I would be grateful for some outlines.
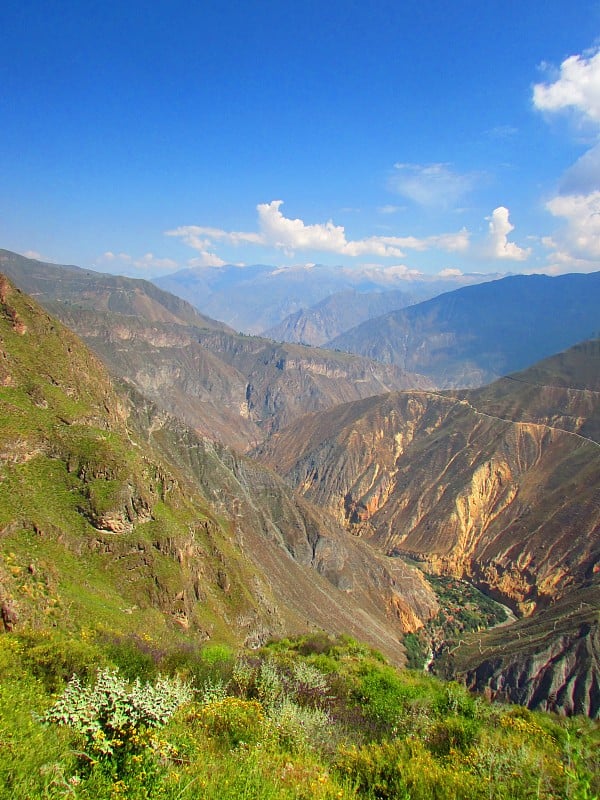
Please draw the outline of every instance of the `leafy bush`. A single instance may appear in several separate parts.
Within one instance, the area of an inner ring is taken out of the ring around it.
[[[427,745],[434,754],[441,755],[449,755],[454,749],[465,753],[475,743],[479,730],[479,726],[474,720],[461,717],[449,717],[433,724],[427,736]]]
[[[271,657],[261,662],[256,679],[256,690],[260,701],[267,711],[274,707],[283,700],[285,689],[283,679],[275,661]]]
[[[418,670],[422,670],[426,661],[426,652],[419,636],[413,633],[407,633],[403,639],[403,643],[406,649],[407,659],[407,668]]]
[[[253,700],[245,700],[235,697],[227,697],[208,703],[195,713],[193,719],[198,721],[202,727],[210,736],[214,736],[228,747],[235,747],[241,744],[254,744],[264,738],[267,733],[266,728],[266,718],[261,704]]]
[[[413,688],[401,679],[397,671],[387,665],[373,664],[364,664],[360,670],[359,684],[355,692],[355,697],[362,705],[365,712],[381,727],[382,731],[387,731],[396,727],[400,713],[409,699],[415,695]]]
[[[92,759],[119,755],[138,751],[151,743],[151,738],[143,735],[147,730],[163,726],[181,705],[192,700],[193,693],[189,686],[177,679],[159,678],[154,685],[136,680],[131,686],[114,670],[105,669],[99,673],[95,685],[87,687],[82,685],[78,677],[74,676],[68,684],[63,694],[42,718],[43,722],[69,726],[82,734]]]
[[[103,651],[93,643],[80,639],[68,638],[62,635],[53,633],[38,634],[20,636],[23,647],[23,658],[35,676],[41,679],[49,692],[58,692],[74,674],[80,675],[84,679],[88,679],[95,675],[99,666],[106,665],[107,660]]]
[[[269,715],[280,745],[289,752],[302,752],[312,749],[318,749],[325,743],[330,727],[330,720],[326,712],[316,708],[302,707],[286,697],[279,706],[272,708]]]

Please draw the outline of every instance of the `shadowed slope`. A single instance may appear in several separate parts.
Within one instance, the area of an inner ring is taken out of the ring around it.
[[[480,386],[508,373],[525,368],[543,358],[596,335],[600,328],[600,272],[589,274],[574,274],[551,277],[540,275],[520,275],[462,288],[362,324],[329,342],[329,346],[397,365],[406,370],[426,375],[440,388]]]

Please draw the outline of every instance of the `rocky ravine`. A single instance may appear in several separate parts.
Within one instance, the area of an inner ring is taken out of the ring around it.
[[[510,630],[499,629],[469,636],[456,647],[444,653],[435,665],[437,672],[448,677],[459,677],[471,688],[502,700],[548,710],[558,709],[567,714],[580,713],[596,718],[600,715],[600,583],[596,582],[590,586],[572,593],[569,597],[533,616],[514,623]]]
[[[594,341],[540,364],[530,375],[527,371],[473,393],[404,392],[366,400],[313,416],[281,432],[263,446],[260,457],[286,475],[305,497],[329,509],[345,527],[367,538],[388,554],[406,555],[419,560],[432,572],[468,578],[528,617],[579,590],[588,591],[600,564],[600,445],[595,437],[600,413],[600,342]],[[564,651],[579,654],[578,646],[569,644]],[[586,601],[597,607],[596,594]],[[589,667],[596,676],[597,661]]]

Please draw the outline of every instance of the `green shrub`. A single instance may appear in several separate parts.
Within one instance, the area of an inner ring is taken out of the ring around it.
[[[268,658],[261,662],[256,679],[256,689],[258,698],[267,712],[281,702],[284,696],[285,689],[283,679],[276,663],[273,658]]]
[[[422,670],[425,664],[426,658],[426,653],[422,643],[418,635],[414,633],[409,633],[404,636],[403,643],[406,649],[407,659],[407,668],[418,670]]]
[[[145,681],[154,680],[158,675],[158,662],[163,654],[155,652],[143,638],[135,635],[119,636],[104,637],[102,643],[111,662],[125,678],[132,681],[138,678]],[[77,669],[77,674],[82,674]]]
[[[314,749],[319,749],[326,743],[330,728],[330,720],[327,714],[320,709],[299,706],[291,700],[286,698],[280,705],[271,709],[269,715],[271,721],[280,746],[288,752],[299,753]]]
[[[433,724],[427,736],[427,745],[434,754],[444,756],[455,750],[466,752],[476,741],[479,730],[479,726],[474,720],[461,717],[449,717]]]
[[[340,748],[337,759],[337,766],[342,774],[348,776],[362,793],[369,797],[373,797],[379,800],[410,800],[410,795],[402,773],[404,760],[403,746],[397,742],[384,742],[380,744],[374,743],[359,748]]]
[[[455,714],[472,719],[476,716],[478,707],[476,698],[464,687],[455,682],[444,683],[442,692],[438,694],[435,706],[436,711],[442,715],[449,714]]]
[[[88,752],[92,759],[117,756],[137,752],[151,744],[153,738],[145,734],[151,729],[163,726],[181,705],[191,701],[193,695],[189,686],[177,679],[159,678],[154,685],[136,680],[131,686],[114,670],[104,669],[99,674],[94,686],[83,686],[76,675],[72,678],[62,695],[42,718],[43,722],[69,726],[83,735]]]
[[[262,706],[256,700],[245,700],[235,697],[226,697],[215,701],[208,703],[195,713],[193,719],[197,721],[208,735],[214,737],[228,747],[235,747],[241,744],[254,744],[267,736],[267,722]]]
[[[201,651],[201,661],[205,664],[210,667],[227,665],[232,663],[234,656],[234,651],[228,645],[220,644],[213,644],[209,645],[205,645]]]
[[[68,638],[57,633],[25,634],[21,639],[23,646],[23,661],[35,676],[42,680],[47,690],[52,693],[59,691],[70,678],[76,674],[87,680],[95,675],[99,667],[107,664],[106,654],[94,643],[81,639]]]
[[[355,692],[355,696],[366,714],[379,724],[383,730],[389,730],[397,725],[399,716],[407,701],[416,695],[414,688],[404,682],[397,671],[386,665],[365,663],[360,669],[359,684]]]

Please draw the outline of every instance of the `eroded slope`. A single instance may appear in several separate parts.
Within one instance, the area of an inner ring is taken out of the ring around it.
[[[581,388],[586,373],[594,387],[600,367],[600,344],[596,341],[571,350],[572,358],[581,362],[579,386],[561,386],[559,377],[552,381],[541,370],[564,374],[558,360],[472,393],[449,394],[410,392],[382,396],[308,418],[282,432],[263,447],[262,457],[289,477],[307,498],[328,508],[341,523],[354,525],[388,553],[406,553],[426,561],[435,571],[470,576],[505,597],[525,611],[544,604],[585,580],[600,554],[600,447],[595,438],[600,410],[600,395],[595,388]]]
[[[368,545],[347,540],[343,531],[293,494],[277,476],[208,443],[134,392],[128,395],[115,388],[101,363],[65,328],[3,278],[0,287],[0,412],[2,421],[0,444],[0,605],[4,627],[56,625],[74,630],[90,628],[147,636],[165,646],[210,638],[258,644],[270,636],[315,629],[354,633],[402,662],[401,632],[419,625],[435,608],[435,601],[420,575],[372,552]]]

